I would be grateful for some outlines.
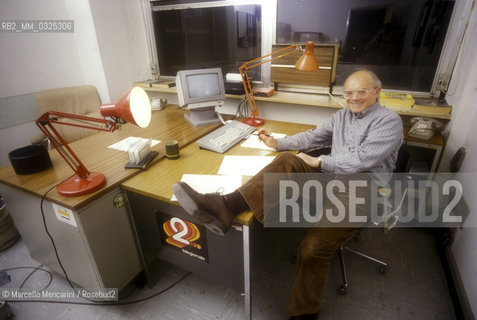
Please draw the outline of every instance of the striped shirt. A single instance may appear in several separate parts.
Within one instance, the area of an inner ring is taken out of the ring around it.
[[[382,106],[377,102],[357,115],[349,109],[342,109],[332,115],[331,119],[322,125],[314,129],[277,140],[277,150],[305,150],[332,145],[331,155],[321,156],[321,171],[339,174],[344,174],[366,172],[391,174],[394,169],[397,158],[398,151],[402,143],[403,135],[402,121],[399,115],[393,111]]]

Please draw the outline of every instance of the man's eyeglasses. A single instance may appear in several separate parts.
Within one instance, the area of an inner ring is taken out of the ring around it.
[[[369,89],[365,88],[354,90],[347,90],[343,91],[343,97],[346,99],[348,99],[352,98],[355,93],[358,98],[363,98],[368,96],[369,95],[371,91],[376,89],[376,87],[372,89]]]

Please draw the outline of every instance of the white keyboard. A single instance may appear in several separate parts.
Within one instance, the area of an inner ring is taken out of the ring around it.
[[[256,130],[256,128],[235,120],[232,121],[219,128],[196,141],[199,147],[207,149],[215,152],[222,153],[226,152],[229,149],[246,137]]]

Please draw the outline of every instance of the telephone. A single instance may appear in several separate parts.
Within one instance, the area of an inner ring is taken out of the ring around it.
[[[437,120],[429,118],[421,117],[415,117],[409,120],[411,124],[413,124],[408,133],[408,136],[418,139],[425,140],[429,140],[433,137],[435,132],[438,132],[444,129],[444,124]]]

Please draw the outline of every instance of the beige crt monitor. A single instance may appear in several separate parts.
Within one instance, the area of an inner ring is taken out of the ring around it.
[[[176,84],[179,106],[187,108],[190,112],[184,115],[187,120],[195,126],[207,125],[220,122],[215,110],[215,106],[222,106],[225,99],[224,83],[221,68],[212,68],[210,69],[200,69],[179,71],[176,76]]]

